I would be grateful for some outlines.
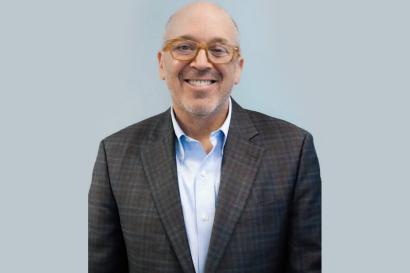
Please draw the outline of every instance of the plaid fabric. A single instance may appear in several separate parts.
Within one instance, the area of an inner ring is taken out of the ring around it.
[[[321,272],[321,183],[319,165],[311,134],[289,123],[255,112],[243,109],[233,100],[232,118],[223,159],[220,187],[210,245],[205,269],[207,273],[231,272],[244,273],[282,272],[307,273]],[[195,273],[184,224],[178,188],[174,146],[174,135],[169,110],[163,113],[131,126],[108,137],[101,142],[93,173],[89,196],[89,273],[181,272]]]

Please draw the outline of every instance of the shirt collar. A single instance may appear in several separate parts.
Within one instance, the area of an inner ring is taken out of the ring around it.
[[[181,138],[184,137],[188,137],[181,128],[178,123],[175,116],[172,105],[171,108],[171,117],[175,135],[177,136],[179,153],[183,159],[184,157],[184,153],[183,146],[181,142]],[[224,136],[222,146],[222,152],[223,154],[223,149],[225,145],[227,138],[231,119],[232,109],[232,102],[230,97],[229,100],[228,114],[224,122],[220,128],[212,132],[213,133],[218,131],[222,131]]]

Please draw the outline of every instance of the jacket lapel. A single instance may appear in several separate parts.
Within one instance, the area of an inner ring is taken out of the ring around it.
[[[263,149],[250,141],[257,133],[256,129],[253,124],[248,115],[237,103],[232,100],[232,116],[227,140],[224,151],[221,173],[220,185],[215,216],[205,269],[205,273],[211,273],[215,272],[220,261],[227,246],[236,224],[244,208],[259,166]]]
[[[221,173],[220,186],[210,244],[205,269],[205,273],[214,273],[222,257],[249,195],[264,150],[250,141],[258,133],[248,115],[233,99],[232,101],[232,116],[227,141],[225,145]],[[161,115],[156,126],[149,135],[149,139],[141,153],[143,165],[157,210],[172,246],[184,272],[189,273],[195,273],[185,228],[183,215],[178,186],[174,144],[175,138],[169,110]]]
[[[174,133],[170,116],[170,112],[166,111],[159,119],[157,125],[151,133],[147,144],[141,154],[144,169],[148,179],[153,198],[160,217],[169,239],[182,268],[185,273],[194,273],[195,271],[190,252],[190,250],[185,228],[182,209],[177,180],[177,173],[175,156],[174,137]]]

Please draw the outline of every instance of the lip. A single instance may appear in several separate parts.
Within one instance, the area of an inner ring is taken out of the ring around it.
[[[213,87],[218,81],[213,79],[201,79],[195,78],[197,79],[184,79],[184,83],[188,85],[190,88],[198,90],[205,90]],[[189,81],[190,80],[200,80],[205,81],[203,80],[210,81],[211,81],[211,84],[202,86],[194,85],[190,84]]]
[[[185,78],[184,81],[186,81],[186,82],[190,80],[206,81],[212,81],[213,83],[217,81],[216,79],[202,78]]]

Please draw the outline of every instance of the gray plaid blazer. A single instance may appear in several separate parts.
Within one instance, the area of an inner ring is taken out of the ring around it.
[[[206,273],[232,272],[243,273],[283,272],[306,273],[321,272],[321,182],[318,162],[311,134],[289,123],[255,112],[243,109],[233,100],[232,117],[222,163],[221,179],[215,217],[205,269]],[[93,173],[88,201],[89,211],[89,273],[138,273],[194,273],[183,217],[178,187],[174,143],[175,138],[169,110],[163,113],[126,128],[106,138],[101,142]]]

